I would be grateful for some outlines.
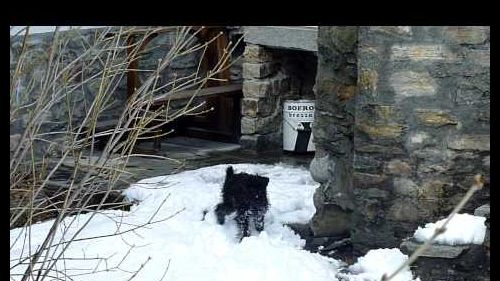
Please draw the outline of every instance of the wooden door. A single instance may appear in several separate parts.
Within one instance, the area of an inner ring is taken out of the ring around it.
[[[180,126],[183,133],[188,136],[196,137],[229,142],[238,142],[240,134],[240,123],[241,117],[240,102],[242,95],[242,91],[234,92],[219,93],[205,98],[206,104],[204,110],[214,109],[205,113],[185,118]],[[221,32],[223,33],[213,42],[212,42],[207,50],[202,62],[203,70],[207,71],[213,68],[218,62],[222,56],[224,51],[228,44],[228,36],[223,27],[208,27],[201,31],[199,37],[202,42],[206,42],[215,37]],[[206,87],[213,87],[229,85],[229,81],[230,73],[228,68],[217,75],[217,78],[226,79],[226,81],[209,81]]]

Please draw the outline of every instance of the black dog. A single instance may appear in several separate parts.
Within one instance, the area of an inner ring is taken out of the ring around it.
[[[215,213],[219,224],[224,224],[226,215],[236,212],[235,219],[240,230],[239,237],[240,242],[245,237],[250,236],[249,224],[251,219],[254,223],[255,229],[260,232],[264,229],[264,216],[268,209],[269,205],[267,197],[267,187],[269,178],[256,175],[252,175],[245,173],[234,174],[233,168],[229,166],[226,171],[226,176],[222,191],[222,202],[217,205],[215,209]]]

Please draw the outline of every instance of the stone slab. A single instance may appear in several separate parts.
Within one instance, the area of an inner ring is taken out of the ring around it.
[[[273,47],[317,52],[318,46],[317,48],[318,26],[245,26],[244,29],[246,33],[245,38],[245,42],[255,44]]]
[[[427,250],[423,252],[421,256],[426,257],[431,257],[444,258],[448,259],[455,258],[462,254],[466,250],[471,247],[468,245],[453,245],[455,246],[446,245],[432,244]],[[422,244],[414,241],[407,240],[403,242],[400,246],[401,249],[411,254]]]

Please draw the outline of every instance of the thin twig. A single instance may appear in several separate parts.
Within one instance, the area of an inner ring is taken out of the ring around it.
[[[428,249],[438,236],[446,231],[446,226],[451,220],[455,214],[457,214],[470,199],[474,193],[482,188],[484,184],[484,178],[480,175],[476,175],[474,178],[474,182],[467,192],[449,215],[444,223],[440,226],[436,228],[432,236],[423,244],[417,248],[407,260],[396,269],[393,273],[388,276],[385,274],[382,276],[381,281],[389,281],[395,277],[399,273],[404,270],[409,266],[420,256]]]

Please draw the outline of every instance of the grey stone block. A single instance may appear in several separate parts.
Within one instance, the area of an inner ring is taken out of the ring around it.
[[[270,115],[274,111],[277,106],[279,106],[280,100],[278,97],[271,97],[267,98],[243,98],[241,107],[243,116],[254,117],[265,117]]]
[[[467,150],[486,151],[490,151],[490,135],[471,135],[460,135],[452,137],[448,140],[448,148],[455,150]]]
[[[259,63],[250,63],[246,62],[248,63],[243,63],[242,70],[242,74],[244,79],[266,78],[272,75],[276,72],[276,64],[271,62]]]
[[[245,42],[278,48],[282,48],[300,50],[311,51],[316,52],[318,49],[317,39],[318,40],[318,26],[245,26],[244,28],[246,33]]]
[[[428,249],[423,252],[421,256],[426,257],[433,257],[449,259],[455,258],[461,255],[462,253],[470,248],[470,245],[453,245],[455,246],[446,245],[432,244]],[[419,242],[413,241],[408,240],[401,243],[400,248],[408,254],[412,254],[416,249],[422,245],[422,243],[417,243]]]
[[[244,54],[244,61],[247,62],[254,63],[258,63],[269,62],[273,60],[273,54],[270,50],[258,45],[251,44],[247,44],[245,47]]]
[[[282,135],[281,131],[276,133],[264,134],[243,135],[240,139],[240,143],[243,149],[253,150],[258,152],[261,151],[266,151],[280,149],[282,146]]]
[[[448,40],[454,43],[463,44],[481,44],[485,42],[489,37],[490,27],[486,26],[451,26],[445,28],[445,35]]]
[[[317,210],[311,221],[310,227],[313,231],[315,236],[340,236],[348,234],[350,231],[350,216],[351,212],[344,210],[335,204],[324,204]]]
[[[270,78],[256,80],[252,80],[246,79],[243,83],[243,93],[245,98],[264,98],[286,93],[290,88],[289,79],[285,76],[280,74]]]
[[[320,157],[317,153],[310,164],[309,168],[311,175],[316,182],[325,183],[332,178],[334,167],[335,169],[335,164],[334,160],[330,158],[328,154],[321,156]]]
[[[489,218],[490,214],[490,204],[485,204],[475,209],[474,214],[476,216],[480,216]]]

